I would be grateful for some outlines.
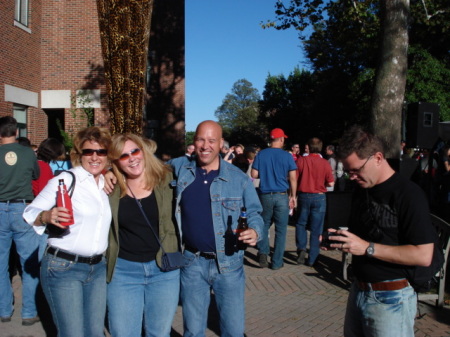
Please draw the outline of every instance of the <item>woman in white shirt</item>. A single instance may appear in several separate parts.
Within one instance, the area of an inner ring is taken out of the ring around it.
[[[104,180],[102,173],[108,161],[107,150],[111,142],[109,130],[96,127],[89,127],[78,132],[74,139],[74,146],[71,152],[71,159],[74,167],[70,170],[75,176],[75,183],[72,201],[74,223],[62,234],[54,235],[51,229],[41,267],[41,283],[60,337],[74,337],[87,336],[91,337],[104,336],[104,323],[106,308],[106,264],[104,256],[107,246],[109,229],[111,222],[111,212],[107,195],[103,190]],[[59,223],[73,219],[65,207],[55,207],[58,179],[63,179],[67,187],[73,180],[71,173],[64,172],[49,181],[47,185],[25,210],[24,218],[40,234],[44,233],[45,228],[66,228]]]

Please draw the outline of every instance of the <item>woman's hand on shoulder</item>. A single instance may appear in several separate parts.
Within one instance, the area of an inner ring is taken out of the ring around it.
[[[114,187],[117,182],[117,178],[112,171],[107,171],[104,176],[105,180],[104,191],[108,194],[112,193],[112,192],[114,189]]]

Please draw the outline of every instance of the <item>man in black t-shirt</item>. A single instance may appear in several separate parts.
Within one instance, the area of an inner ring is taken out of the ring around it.
[[[350,291],[344,327],[344,336],[414,336],[414,321],[417,304],[416,294],[406,278],[406,270],[415,266],[429,266],[432,260],[434,239],[436,234],[431,223],[427,200],[418,186],[402,177],[391,168],[385,158],[382,141],[359,127],[352,127],[343,136],[340,146],[340,156],[349,177],[359,185],[355,192],[349,226],[349,230],[337,230],[338,236],[331,236],[330,239],[340,241],[330,246],[353,254],[352,262],[355,279]]]

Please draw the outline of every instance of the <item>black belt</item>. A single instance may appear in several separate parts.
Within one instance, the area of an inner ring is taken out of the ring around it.
[[[97,264],[102,260],[103,256],[102,254],[89,257],[86,257],[78,255],[65,252],[57,249],[53,247],[48,247],[47,252],[52,255],[56,257],[62,258],[66,260],[71,261],[82,263],[85,263],[91,265]]]
[[[280,194],[282,195],[287,194],[287,192],[269,192],[265,193],[261,193],[259,194],[266,195]]]
[[[217,255],[215,252],[200,252],[198,249],[185,245],[185,250],[189,251],[192,253],[202,257],[206,259],[216,259]]]
[[[0,203],[31,203],[32,201],[33,200],[19,199],[13,199],[9,200],[4,200],[0,201]]]

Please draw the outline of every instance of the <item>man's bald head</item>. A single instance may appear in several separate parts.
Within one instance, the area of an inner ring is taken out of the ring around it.
[[[197,127],[194,139],[194,142],[196,150],[196,157],[198,165],[208,171],[213,170],[219,169],[220,160],[219,153],[223,145],[222,131],[222,127],[215,121],[208,120],[200,123]]]

